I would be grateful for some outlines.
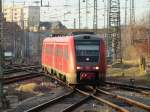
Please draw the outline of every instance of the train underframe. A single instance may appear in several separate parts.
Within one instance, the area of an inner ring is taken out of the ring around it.
[[[86,85],[90,85],[94,87],[97,86],[103,85],[103,84],[105,80],[105,79],[104,75],[100,73],[97,71],[89,71],[91,72],[85,71],[78,71],[77,74],[77,80],[76,78],[77,83],[73,84],[72,84],[68,82],[67,83],[67,78],[65,74],[62,74],[57,71],[56,70],[45,67],[43,67],[43,70],[44,72],[50,74],[48,75],[53,75],[55,76],[66,83],[74,87],[82,85],[82,86]],[[87,76],[88,77],[81,76],[82,74],[80,73],[88,73],[86,74]]]

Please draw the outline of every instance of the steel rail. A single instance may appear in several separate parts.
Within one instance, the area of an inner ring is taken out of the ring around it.
[[[26,74],[12,77],[3,78],[4,82],[5,85],[13,83],[20,81],[22,81],[33,78],[42,76],[39,74],[34,74],[33,76],[33,73],[26,73]]]
[[[99,101],[104,103],[113,108],[117,111],[120,112],[129,112],[129,111],[111,102],[101,98],[94,95],[91,95],[93,98]]]
[[[146,110],[150,111],[150,106],[147,105],[137,101],[135,101],[131,99],[124,97],[123,96],[114,94],[100,89],[96,89],[97,91],[107,95],[113,96],[113,97],[118,99],[121,100],[122,100],[131,105],[133,105],[141,108]]]
[[[39,66],[31,66],[27,67],[19,67],[21,68],[15,67],[11,67],[14,69],[19,70],[17,69],[30,72],[30,70],[37,69],[41,67]]]
[[[46,108],[50,105],[56,103],[65,98],[73,94],[75,91],[72,91],[62,96],[57,97],[51,100],[41,104],[29,109],[30,110],[23,111],[26,112],[37,112],[41,111]]]
[[[96,93],[91,94],[76,88],[75,87],[75,90],[84,95],[89,96],[90,96],[95,99],[106,104],[107,105],[115,109],[120,112],[129,112],[129,111],[119,106],[104,99],[98,97],[94,95]],[[66,83],[65,83],[59,79],[55,77],[45,74],[44,75],[51,77],[51,78],[60,82],[64,85],[66,85]],[[69,88],[74,89],[74,88],[71,87],[67,85]],[[95,90],[95,92],[96,92],[96,91]]]
[[[38,66],[34,64],[31,65],[29,63],[28,65],[26,64],[27,65],[19,64],[13,64],[9,65],[5,65],[8,67],[25,67],[34,66]]]
[[[4,73],[5,75],[18,72],[23,71],[20,69],[11,69],[9,70],[5,70]]]
[[[150,91],[150,88],[149,87],[137,86],[131,85],[120,83],[113,82],[107,81],[105,81],[105,84],[113,85],[125,87],[128,87],[137,89],[146,90]]]
[[[94,95],[96,93],[92,94],[88,93],[84,91],[80,90],[76,88],[75,87],[75,90],[80,93],[87,96],[90,96],[95,99],[106,104],[111,107],[120,112],[129,112],[129,111],[117,105],[106,100],[100,98]],[[65,83],[59,79],[53,76],[42,73],[43,75],[48,76],[53,79],[59,81],[61,84],[66,85],[70,88],[73,89],[74,89],[74,88],[73,88],[69,86]],[[68,106],[68,108],[69,108],[69,107]]]
[[[117,88],[128,90],[131,90],[136,92],[141,93],[145,95],[150,95],[150,92],[149,91],[145,91],[140,89],[132,88],[124,86],[121,86]]]
[[[4,72],[5,75],[18,72],[24,71],[28,71],[29,73],[29,70],[37,69],[41,67],[39,66],[30,66],[26,67],[19,67],[21,68],[16,67],[12,67],[10,68],[12,69],[6,70]]]
[[[77,91],[87,96],[89,96],[89,95],[98,100],[112,107],[113,108],[117,109],[115,110],[120,110],[122,112],[127,112],[129,111],[113,103],[98,97],[93,94],[90,94],[81,90],[78,89],[74,89]],[[145,89],[142,87],[143,88],[134,86],[127,85],[127,87],[130,87],[138,89]],[[58,79],[53,77],[55,80],[60,81],[61,81],[61,83],[65,84],[64,83],[63,81],[59,80]],[[139,106],[143,103],[138,102],[138,103],[135,104]],[[120,84],[116,83],[119,85],[124,86],[124,84]],[[141,106],[147,108],[147,106],[145,105]],[[52,77],[52,76],[51,75],[51,77]],[[148,108],[149,108],[149,107],[148,106]],[[146,108],[146,110],[147,110],[147,109]]]
[[[120,112],[129,112],[129,111],[113,103],[109,101],[96,96],[95,93],[93,93],[91,94],[81,90],[77,89],[74,89],[77,91],[82,94],[88,96],[86,97],[91,97],[109,106]],[[76,108],[74,107],[78,106],[79,101],[78,103],[74,104],[63,110],[62,111],[66,112],[70,110]],[[56,77],[47,75],[42,73],[44,75],[51,77],[51,78],[60,82],[61,82],[61,83],[66,85],[67,84],[57,78]],[[35,108],[40,108],[40,106],[39,106],[35,107],[32,109],[30,109],[24,112],[32,112],[30,111],[35,112],[37,111],[37,109]],[[41,105],[42,106],[43,109],[44,107],[42,105],[43,105],[47,104],[45,103]],[[35,109],[36,111],[32,110]]]
[[[76,89],[77,91],[85,95],[89,95],[93,98],[109,106],[113,108],[119,112],[129,112],[129,111],[111,102],[96,96],[96,94],[95,96],[96,92],[95,90],[93,94],[91,94],[86,92],[78,89]],[[90,89],[91,89],[91,88],[90,87]]]
[[[76,103],[75,103],[68,107],[62,110],[61,112],[71,112],[72,111],[87,101],[92,97],[90,96],[88,96],[82,99]]]

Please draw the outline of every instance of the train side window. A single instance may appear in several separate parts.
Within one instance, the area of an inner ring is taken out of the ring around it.
[[[55,52],[55,56],[58,56],[58,48],[56,46]]]
[[[63,49],[59,48],[59,56],[62,56],[62,50]]]
[[[58,56],[62,56],[63,53],[61,48],[57,47],[56,46],[55,55]]]
[[[46,47],[45,51],[47,55],[48,53],[49,55],[49,49]]]
[[[52,52],[50,47],[48,45],[45,50],[46,54],[50,55]]]
[[[67,60],[68,58],[68,49],[66,48],[64,48],[64,56]]]
[[[48,50],[50,56],[51,54],[51,49],[49,45]]]

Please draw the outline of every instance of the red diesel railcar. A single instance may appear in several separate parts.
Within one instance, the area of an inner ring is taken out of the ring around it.
[[[42,52],[42,64],[43,70],[50,73],[50,75],[55,75],[62,80],[69,84],[81,84],[96,85],[101,84],[104,80],[105,82],[106,72],[105,45],[104,40],[97,35],[93,34],[80,34],[78,35],[74,35],[62,37],[49,37],[45,39],[44,39],[43,43]]]

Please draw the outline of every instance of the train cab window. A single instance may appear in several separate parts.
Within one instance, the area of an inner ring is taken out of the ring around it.
[[[76,45],[76,51],[77,63],[85,63],[83,62],[88,63],[86,62],[90,63],[94,63],[97,64],[99,60],[99,41],[97,40],[77,40],[75,41]]]

